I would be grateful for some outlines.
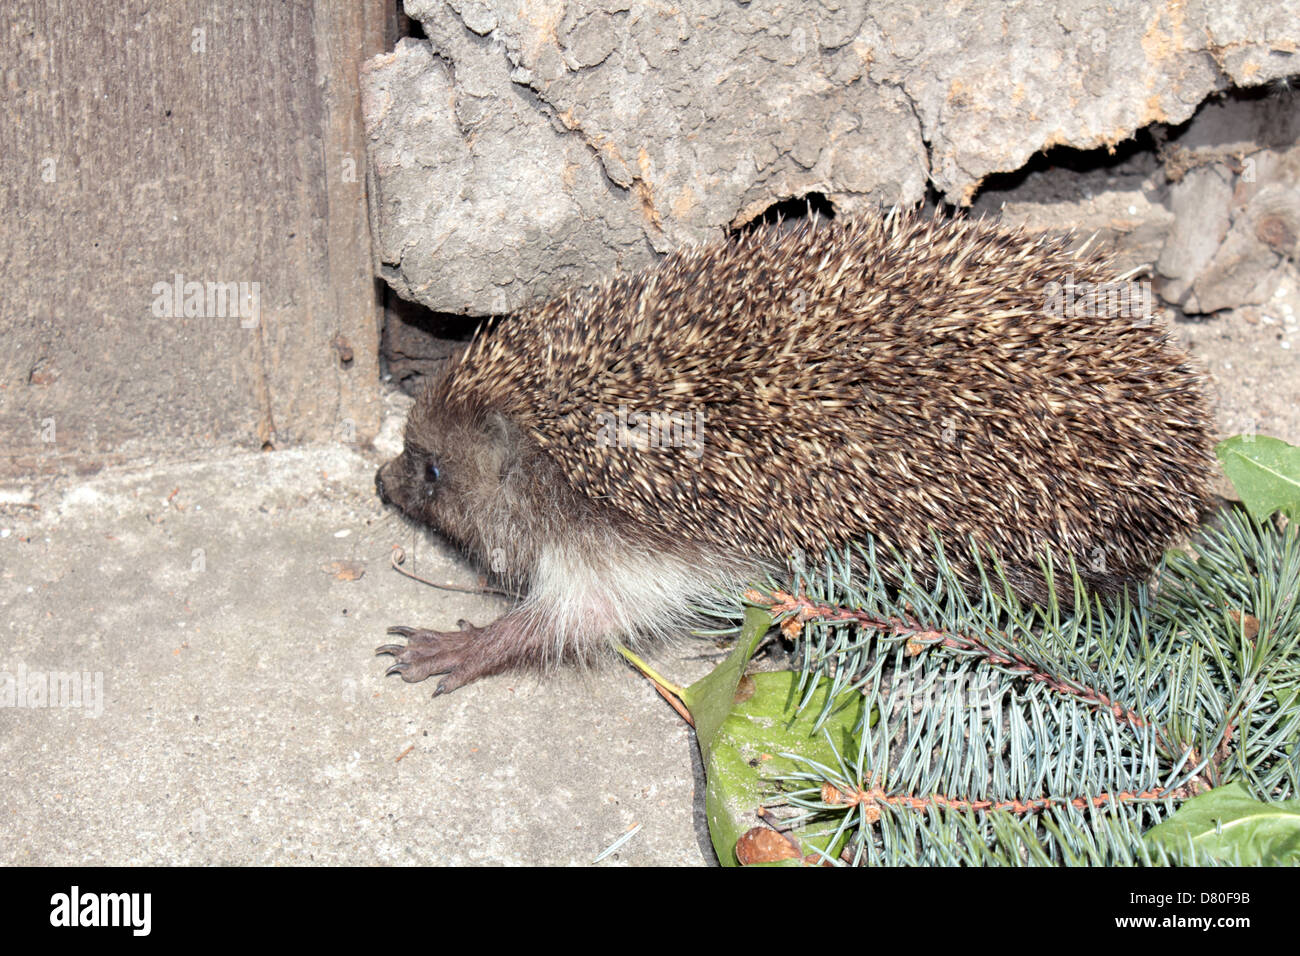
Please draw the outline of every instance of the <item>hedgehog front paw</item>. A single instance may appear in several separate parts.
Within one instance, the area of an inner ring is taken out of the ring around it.
[[[470,631],[479,630],[460,622],[465,632],[442,632],[404,626],[390,626],[386,633],[404,638],[408,643],[404,646],[396,644],[387,644],[376,648],[376,655],[391,654],[397,661],[386,670],[386,675],[399,674],[406,682],[419,682],[437,674],[447,674],[435,691],[435,696],[449,692],[484,675],[484,670],[474,666]]]

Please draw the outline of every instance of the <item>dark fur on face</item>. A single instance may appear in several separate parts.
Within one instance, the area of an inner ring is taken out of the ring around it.
[[[482,566],[515,585],[525,581],[537,557],[537,509],[535,505],[543,475],[553,471],[538,448],[517,427],[496,412],[421,401],[413,409],[406,427],[404,451],[379,469],[375,480],[380,498],[416,522],[439,531],[460,546]]]

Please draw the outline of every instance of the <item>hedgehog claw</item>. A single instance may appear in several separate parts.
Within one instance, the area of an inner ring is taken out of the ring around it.
[[[400,636],[409,640],[415,638],[419,635],[429,635],[435,633],[427,630],[405,626],[391,626],[386,629],[386,633],[393,635]]]

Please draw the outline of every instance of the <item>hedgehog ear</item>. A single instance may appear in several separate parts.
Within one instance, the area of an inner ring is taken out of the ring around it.
[[[483,417],[481,425],[485,446],[493,457],[492,467],[500,476],[504,477],[517,457],[517,429],[505,416],[497,412],[489,412]]]
[[[487,439],[495,444],[507,447],[511,444],[512,430],[511,424],[505,416],[498,412],[493,411],[487,413],[483,420],[483,430]]]

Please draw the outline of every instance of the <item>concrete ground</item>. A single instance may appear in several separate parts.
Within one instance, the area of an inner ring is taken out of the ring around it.
[[[391,659],[372,654],[392,623],[451,629],[459,617],[483,624],[505,607],[505,599],[433,590],[389,568],[394,545],[409,552],[408,567],[436,581],[473,586],[477,576],[445,547],[384,513],[373,493],[373,472],[385,454],[396,450],[403,398],[391,396],[392,411],[376,455],[337,447],[209,454],[191,461],[157,461],[42,485],[0,484],[0,834],[0,862],[8,864],[509,864],[587,864],[633,825],[641,828],[606,864],[701,864],[713,862],[703,818],[700,763],[691,733],[644,681],[623,667],[548,679],[499,676],[432,700],[433,686],[383,676]],[[1270,305],[1178,327],[1209,370],[1224,435],[1249,429],[1300,443],[1300,294],[1293,274]],[[653,661],[669,676],[686,683],[707,671],[714,644],[695,639]],[[41,689],[65,685],[79,707],[64,706]]]

